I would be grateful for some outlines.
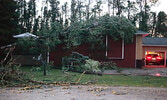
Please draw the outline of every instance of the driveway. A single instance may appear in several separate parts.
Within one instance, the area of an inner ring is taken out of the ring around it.
[[[0,91],[0,100],[166,100],[167,96],[167,89],[165,88],[158,88],[140,87],[117,87],[101,86],[97,86],[94,85],[90,86],[75,86],[57,87],[43,87],[42,89],[26,90],[22,90],[22,88],[1,88]]]
[[[104,74],[119,75],[121,74],[126,75],[145,75],[156,76],[160,76],[167,77],[167,68],[144,68],[142,69],[125,69],[120,71],[114,70],[106,70],[103,72]]]

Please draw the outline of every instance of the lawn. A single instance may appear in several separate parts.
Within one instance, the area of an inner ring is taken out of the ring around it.
[[[117,86],[129,86],[146,87],[167,87],[167,77],[163,77],[149,76],[133,76],[127,75],[129,76],[121,75],[101,75],[103,76],[96,75],[84,74],[80,81],[80,83],[84,83],[94,81],[92,82],[96,81],[95,85],[100,85]],[[81,74],[82,73],[71,72],[63,73],[61,70],[57,69],[52,69],[48,71],[47,76],[43,76],[43,72],[41,71],[31,71],[32,67],[21,67],[21,70],[27,74],[31,79],[36,81],[53,82],[57,82],[55,81],[64,82],[77,82]]]

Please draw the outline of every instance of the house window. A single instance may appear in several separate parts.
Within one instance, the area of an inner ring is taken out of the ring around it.
[[[110,37],[106,36],[106,45],[107,47],[106,52],[106,56],[110,59],[124,59],[124,40],[120,39],[122,40],[116,40],[116,41]]]

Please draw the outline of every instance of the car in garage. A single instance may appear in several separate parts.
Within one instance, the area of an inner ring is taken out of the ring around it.
[[[147,54],[146,57],[146,65],[150,64],[159,65],[162,63],[163,58],[157,54]]]

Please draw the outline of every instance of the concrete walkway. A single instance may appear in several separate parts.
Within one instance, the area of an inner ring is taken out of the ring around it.
[[[131,69],[125,69],[120,71],[114,70],[106,70],[102,73],[104,74],[115,75],[143,75],[158,76],[162,76],[167,77],[167,68],[151,68],[137,69],[133,69],[129,68]]]

